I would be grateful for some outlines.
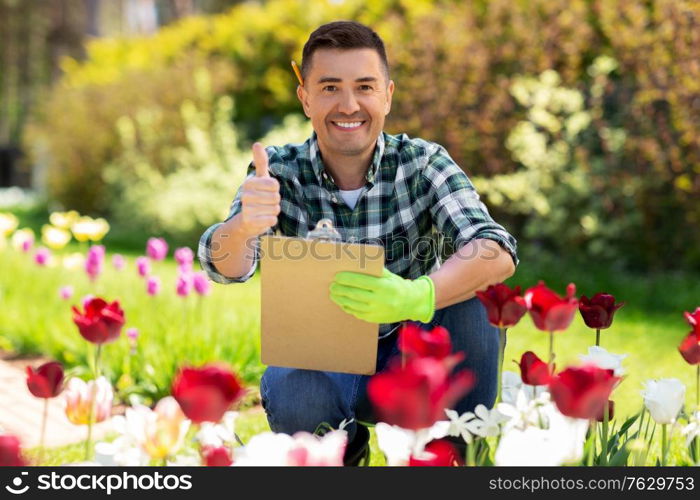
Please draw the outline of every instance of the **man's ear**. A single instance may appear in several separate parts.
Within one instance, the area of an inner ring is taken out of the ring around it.
[[[308,100],[308,94],[305,88],[298,84],[297,89],[297,96],[303,107],[305,115],[310,119],[310,114]]]
[[[392,98],[395,87],[393,80],[390,80],[388,85],[387,88],[387,101],[385,107],[385,116],[389,114],[391,108]]]

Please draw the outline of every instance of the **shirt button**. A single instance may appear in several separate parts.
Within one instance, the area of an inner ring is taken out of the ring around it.
[[[337,203],[337,199],[334,195],[332,198],[333,203],[334,202]]]

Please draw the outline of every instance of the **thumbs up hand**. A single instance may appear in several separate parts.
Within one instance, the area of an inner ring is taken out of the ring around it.
[[[262,144],[256,142],[253,146],[253,160],[256,171],[256,176],[247,179],[243,184],[241,190],[241,200],[242,208],[240,214],[240,228],[243,233],[251,237],[261,234],[278,223],[277,215],[282,211],[280,205],[281,199],[279,182],[269,175],[268,162],[268,156]]]

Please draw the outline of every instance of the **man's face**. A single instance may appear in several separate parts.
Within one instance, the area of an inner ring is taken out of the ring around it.
[[[304,83],[304,87],[299,87],[297,93],[306,114],[311,120],[324,155],[360,156],[375,145],[375,141],[383,129],[385,116],[389,113],[394,86],[393,80],[387,84],[381,60],[377,52],[372,49],[319,49],[313,53],[311,66]]]

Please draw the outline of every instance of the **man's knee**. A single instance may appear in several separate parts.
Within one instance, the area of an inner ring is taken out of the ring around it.
[[[314,432],[320,423],[325,422],[336,428],[344,418],[348,417],[348,410],[343,402],[343,398],[338,387],[326,373],[318,371],[284,368],[280,367],[268,367],[261,380],[261,388],[262,404],[265,409],[271,429],[275,432],[280,432],[292,434],[298,431]]]

